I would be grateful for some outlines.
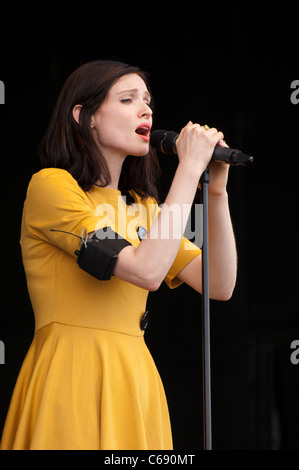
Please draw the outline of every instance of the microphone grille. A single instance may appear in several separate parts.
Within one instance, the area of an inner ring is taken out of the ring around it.
[[[178,136],[178,134],[174,131],[160,130],[156,130],[151,133],[151,137],[150,141],[152,146],[157,150],[161,151],[165,154],[176,154],[175,142]]]
[[[150,140],[151,145],[157,150],[160,151],[162,151],[162,141],[165,135],[168,131],[166,130],[156,130],[151,133]]]
[[[175,143],[179,134],[174,131],[168,131],[165,135],[161,143],[161,145],[163,153],[168,154],[176,154],[176,148]]]

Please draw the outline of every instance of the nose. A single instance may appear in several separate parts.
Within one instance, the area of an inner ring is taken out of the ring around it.
[[[139,116],[141,117],[145,117],[150,118],[152,116],[153,112],[151,108],[147,103],[143,102],[142,101],[140,107],[139,112]]]

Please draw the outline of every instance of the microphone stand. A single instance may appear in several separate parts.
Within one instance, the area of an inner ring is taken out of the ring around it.
[[[203,206],[203,233],[202,256],[202,341],[203,367],[203,402],[204,424],[204,450],[212,450],[212,427],[211,404],[211,388],[210,343],[209,281],[209,254],[208,221],[208,184],[210,180],[209,175],[209,167],[203,173],[200,180],[201,186],[201,192],[200,201]],[[151,134],[151,145],[165,154],[176,154],[176,140],[179,136],[175,131],[157,130]],[[215,160],[224,162],[235,165],[246,165],[253,162],[253,157],[242,153],[240,150],[216,146],[214,152]]]
[[[210,180],[209,175],[209,168],[207,168],[202,175],[200,180],[201,186],[201,190],[200,201],[203,206],[203,232],[202,255],[202,351],[203,357],[202,361],[203,367],[203,397],[204,429],[204,450],[212,450],[212,427],[211,404],[211,368],[210,345],[210,314],[209,291],[209,258],[208,205],[208,184]]]

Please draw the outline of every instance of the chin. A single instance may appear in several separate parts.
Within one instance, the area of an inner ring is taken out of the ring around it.
[[[148,153],[143,154],[145,153],[134,153],[130,154],[131,156],[136,157],[142,158],[147,157],[145,156],[149,153],[147,152]]]
[[[130,155],[137,157],[145,157],[149,152],[149,145],[146,150],[143,146],[143,149],[136,149],[136,147],[133,151],[129,152],[129,156]]]

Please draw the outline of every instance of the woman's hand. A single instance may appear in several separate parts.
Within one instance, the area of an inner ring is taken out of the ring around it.
[[[214,128],[210,128],[206,125],[201,127],[199,124],[194,124],[190,121],[182,130],[176,142],[176,143],[180,164],[190,166],[194,172],[198,172],[199,178],[205,169],[209,166],[210,178],[210,182],[208,188],[209,194],[217,196],[225,193],[228,178],[229,166],[228,164],[221,162],[210,161],[216,145],[227,147],[227,145],[222,138],[224,138],[223,133]]]
[[[190,121],[182,130],[176,142],[176,146],[180,164],[186,166],[196,173],[200,176],[209,164],[215,147],[219,141],[223,139],[223,134],[214,128],[209,129],[207,126],[201,126],[198,124],[194,124]]]

